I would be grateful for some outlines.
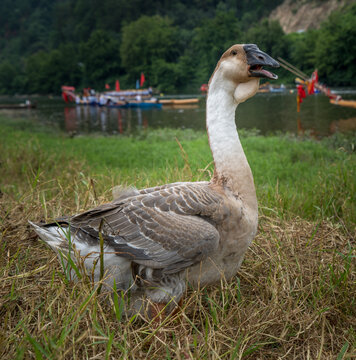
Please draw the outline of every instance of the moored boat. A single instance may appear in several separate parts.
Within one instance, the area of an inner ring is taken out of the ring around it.
[[[335,99],[331,98],[330,101],[331,104],[343,106],[349,107],[356,108],[356,100],[351,100]]]
[[[131,101],[127,102],[121,101],[116,103],[114,102],[109,103],[104,105],[99,105],[102,106],[112,108],[158,108],[162,108],[162,104],[158,103],[159,102],[143,101],[140,102],[136,101]]]
[[[37,104],[36,103],[26,102],[27,103],[11,104],[0,104],[0,109],[29,109],[36,108]]]
[[[91,89],[85,89],[82,96],[77,95],[74,93],[75,87],[63,86],[62,89],[62,94],[65,101],[75,101],[77,105],[89,105],[114,108],[162,108],[162,106],[190,106],[198,104],[200,99],[196,98],[170,99],[158,99],[152,96],[153,91],[152,88],[144,89],[136,89],[113,91],[107,91],[100,94]]]
[[[163,105],[185,105],[196,104],[200,101],[199,100],[198,98],[190,98],[186,99],[160,99],[159,102],[160,103]]]

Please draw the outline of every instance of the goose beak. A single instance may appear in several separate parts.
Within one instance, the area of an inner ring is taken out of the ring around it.
[[[268,55],[262,51],[254,44],[247,44],[243,46],[243,47],[246,54],[248,67],[248,71],[249,77],[256,77],[274,79],[272,80],[279,79],[277,75],[264,69],[263,70],[263,66],[269,66],[275,68],[280,66],[278,62]]]

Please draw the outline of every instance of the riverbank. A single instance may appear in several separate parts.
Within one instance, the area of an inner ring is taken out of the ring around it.
[[[60,182],[85,183],[92,179],[97,185],[97,194],[109,193],[111,187],[119,184],[135,186],[139,188],[177,181],[187,181],[208,180],[213,170],[211,154],[206,134],[190,130],[170,129],[144,130],[134,136],[127,137],[82,136],[71,138],[62,133],[59,135],[49,128],[43,127],[33,128],[26,121],[2,120],[0,127],[3,192],[9,192],[16,196],[21,196],[32,182],[50,199],[58,195]],[[335,222],[341,219],[348,224],[352,224],[355,219],[355,197],[356,159],[354,154],[347,152],[355,145],[350,142],[342,142],[346,138],[335,136],[320,142],[305,138],[300,138],[289,135],[263,137],[252,131],[240,130],[240,137],[253,172],[261,210],[276,212],[278,216],[289,217],[300,216],[306,219],[315,221],[326,218]],[[49,179],[56,179],[55,184],[41,188]],[[73,193],[66,193],[68,200],[73,197]],[[111,200],[106,195],[102,200]]]
[[[59,135],[45,128],[31,129],[25,122],[0,119],[0,167],[1,268],[0,309],[3,320],[0,326],[4,341],[0,358],[63,358],[106,357],[139,359],[148,356],[155,358],[261,358],[276,359],[284,355],[291,358],[341,358],[352,351],[355,283],[351,265],[354,240],[356,160],[355,155],[340,149],[331,148],[329,143],[287,136],[262,137],[242,130],[240,136],[254,175],[260,208],[259,233],[247,255],[239,274],[231,281],[196,292],[188,291],[180,316],[170,319],[162,325],[159,336],[155,337],[156,327],[136,319],[128,323],[120,320],[120,312],[115,301],[93,293],[91,285],[84,280],[74,285],[66,279],[54,254],[39,241],[27,224],[27,220],[39,221],[81,211],[110,200],[112,187],[119,184],[143,187],[178,181],[209,180],[212,170],[211,155],[205,133],[168,129],[143,132],[134,137],[111,137],[83,136],[71,138],[63,134]]]
[[[75,135],[89,135],[100,133],[104,136],[115,136],[119,134],[131,136],[143,129],[156,129],[164,127],[182,129],[190,129],[205,132],[205,99],[200,99],[199,104],[180,107],[165,107],[161,110],[157,109],[123,109],[88,106],[77,106],[66,104],[59,98],[38,97],[30,98],[31,102],[37,103],[37,109],[25,110],[0,110],[0,117],[5,117],[13,119],[25,119],[35,127],[44,125]],[[310,134],[319,139],[333,134],[337,131],[356,131],[356,109],[330,104],[328,97],[322,94],[310,96],[303,102],[300,113],[296,113],[296,93],[292,94],[287,91],[283,93],[260,93],[237,107],[236,115],[239,128],[258,129],[262,135],[269,135],[275,133],[301,133]],[[346,100],[355,100],[356,89],[337,89],[336,93],[341,95]],[[3,103],[11,103],[11,98],[3,99]],[[192,97],[195,95],[185,95],[185,97]]]

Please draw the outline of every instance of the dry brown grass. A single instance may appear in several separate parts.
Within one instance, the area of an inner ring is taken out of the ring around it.
[[[111,199],[111,187],[118,184],[156,185],[155,181],[166,182],[191,179],[190,168],[157,169],[157,177],[153,180],[150,172],[142,168],[130,171],[130,175],[95,175],[95,182],[88,178],[85,166],[79,161],[60,152],[53,154],[30,139],[28,145],[4,147],[0,155],[1,187],[0,202],[0,359],[7,359],[275,359],[343,359],[355,357],[355,273],[354,264],[355,229],[343,223],[344,211],[332,222],[326,219],[313,222],[283,214],[281,209],[261,208],[259,233],[248,252],[238,275],[230,281],[196,291],[188,289],[181,312],[164,320],[159,327],[140,318],[122,319],[115,299],[93,290],[93,286],[84,279],[76,284],[67,280],[54,253],[38,240],[26,221],[49,220],[65,214],[73,214]],[[335,192],[339,200],[352,199],[351,192]],[[20,145],[25,140],[14,138]]]
[[[38,220],[45,214],[50,217],[87,208],[105,199],[96,199],[91,182],[75,179],[66,187],[57,180],[45,182],[43,178],[39,185],[30,182],[19,192],[23,194],[19,200],[7,193],[0,196],[1,242],[0,268],[2,272],[0,280],[0,359],[52,358],[57,359],[312,359],[341,359],[355,357],[355,276],[352,250],[355,235],[340,225],[323,221],[317,224],[298,218],[286,220],[261,216],[259,234],[248,252],[239,274],[231,281],[197,291],[188,290],[180,313],[166,319],[159,327],[140,318],[123,320],[115,309],[113,300],[105,294],[98,295],[85,280],[73,284],[67,280],[54,253],[41,243],[27,224],[27,219]],[[73,180],[70,172],[61,179]],[[45,198],[50,191],[50,200]]]

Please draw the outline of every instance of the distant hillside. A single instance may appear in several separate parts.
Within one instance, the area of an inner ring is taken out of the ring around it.
[[[327,19],[330,14],[336,10],[341,9],[344,5],[356,2],[355,0],[313,0],[309,1],[303,0],[285,0],[284,2],[272,11],[269,17],[270,20],[278,20],[285,33],[298,32],[319,28],[320,24]]]
[[[63,84],[71,85],[79,89],[87,87],[103,90],[106,85],[112,86],[118,78],[122,88],[133,87],[141,72],[145,73],[146,85],[168,93],[197,91],[202,83],[206,83],[223,51],[236,42],[245,43],[254,43],[273,57],[282,57],[309,75],[317,67],[321,81],[336,86],[356,86],[356,0],[211,0],[207,1],[197,0],[134,0],[0,0],[0,94],[58,94]],[[295,77],[281,68],[278,73],[280,82],[292,83]]]

